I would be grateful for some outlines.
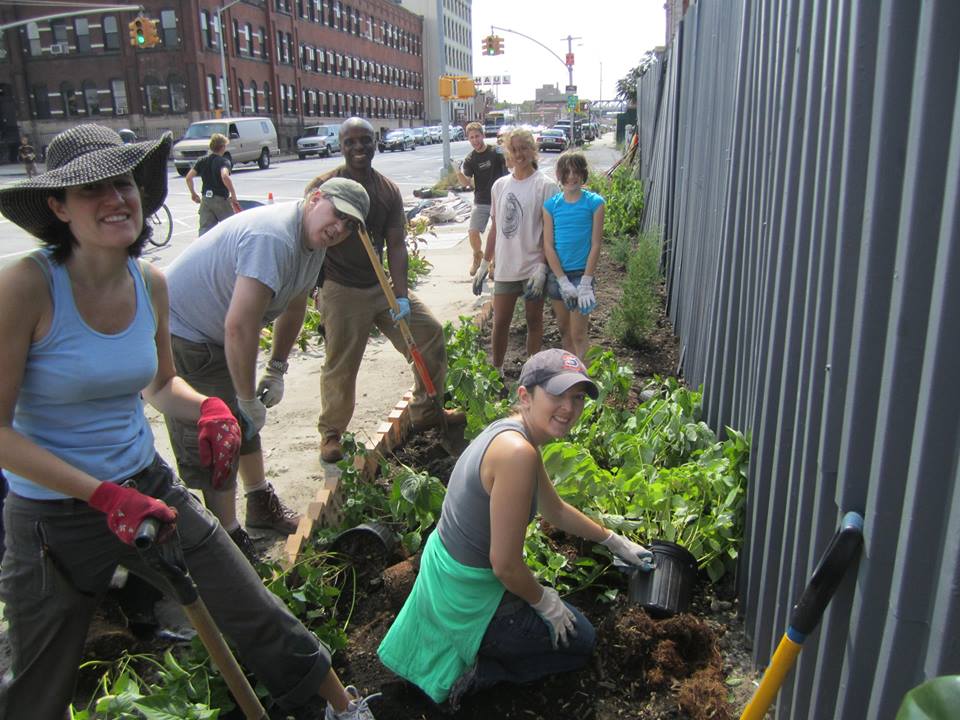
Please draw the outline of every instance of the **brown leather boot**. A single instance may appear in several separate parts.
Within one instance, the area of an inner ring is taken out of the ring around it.
[[[339,436],[334,434],[326,436],[321,443],[321,458],[323,462],[330,463],[335,463],[343,458],[343,450]]]
[[[284,505],[275,492],[269,483],[265,489],[251,492],[246,495],[246,527],[269,529],[288,535],[296,531],[300,516]]]

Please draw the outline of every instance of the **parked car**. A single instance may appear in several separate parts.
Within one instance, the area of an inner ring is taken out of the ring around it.
[[[440,126],[431,126],[426,128],[429,137],[429,141],[434,144],[442,142],[442,132]]]
[[[340,151],[339,131],[340,125],[319,125],[306,127],[303,135],[297,141],[297,151],[299,159],[303,159],[310,155],[316,155],[320,157],[328,157],[335,152]]]
[[[416,149],[416,144],[414,136],[410,129],[403,128],[389,131],[379,142],[378,148],[381,153],[387,150],[394,152],[397,150],[403,151],[410,147],[411,151]]]
[[[451,141],[459,141],[465,139],[465,135],[463,127],[456,125],[450,125],[449,130],[449,136]]]
[[[539,151],[554,150],[561,152],[567,149],[568,141],[565,132],[561,129],[554,128],[541,131],[538,142],[538,147]]]
[[[430,142],[426,127],[419,127],[417,128],[412,128],[411,131],[413,134],[415,141],[417,145],[425,145]]]
[[[215,133],[223,134],[230,140],[225,156],[234,164],[256,162],[261,169],[269,168],[273,154],[279,153],[276,128],[270,118],[262,117],[248,117],[199,121],[192,123],[188,128],[182,139],[173,145],[173,157],[176,170],[181,176],[185,176],[197,159],[206,155],[209,150],[210,137]]]

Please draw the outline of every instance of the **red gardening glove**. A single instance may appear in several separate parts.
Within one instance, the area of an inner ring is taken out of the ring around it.
[[[109,482],[101,482],[88,501],[88,506],[105,513],[109,529],[123,542],[133,546],[136,532],[146,518],[155,518],[162,524],[158,537],[158,542],[163,542],[172,534],[177,516],[177,510],[161,501],[132,489]]]
[[[197,424],[198,429],[199,457],[202,466],[212,466],[212,486],[219,490],[230,476],[239,453],[241,441],[241,433],[237,421],[226,404],[218,397],[209,397],[201,403],[201,415]]]

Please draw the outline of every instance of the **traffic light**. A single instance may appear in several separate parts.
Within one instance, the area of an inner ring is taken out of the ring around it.
[[[499,55],[504,54],[504,48],[503,50],[504,40],[501,36],[492,36],[493,44],[493,55]]]
[[[157,29],[158,21],[147,18],[146,17],[144,26],[145,38],[144,47],[154,47],[160,44],[160,38]]]
[[[483,55],[495,55],[495,36],[491,35],[484,37],[483,43]]]
[[[145,47],[146,42],[145,27],[145,19],[139,16],[128,24],[130,40],[131,45],[138,48]]]
[[[452,78],[447,76],[440,76],[438,83],[438,95],[444,99],[451,99],[454,93],[454,87]]]
[[[475,97],[475,85],[472,79],[464,77],[457,80],[456,87],[456,99],[467,99]]]

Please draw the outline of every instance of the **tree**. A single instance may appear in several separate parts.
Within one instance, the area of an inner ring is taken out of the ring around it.
[[[629,71],[625,77],[617,81],[616,86],[617,98],[626,101],[629,107],[635,107],[637,102],[637,85],[641,77],[657,59],[657,53],[653,50],[649,50],[644,55],[640,63]]]

